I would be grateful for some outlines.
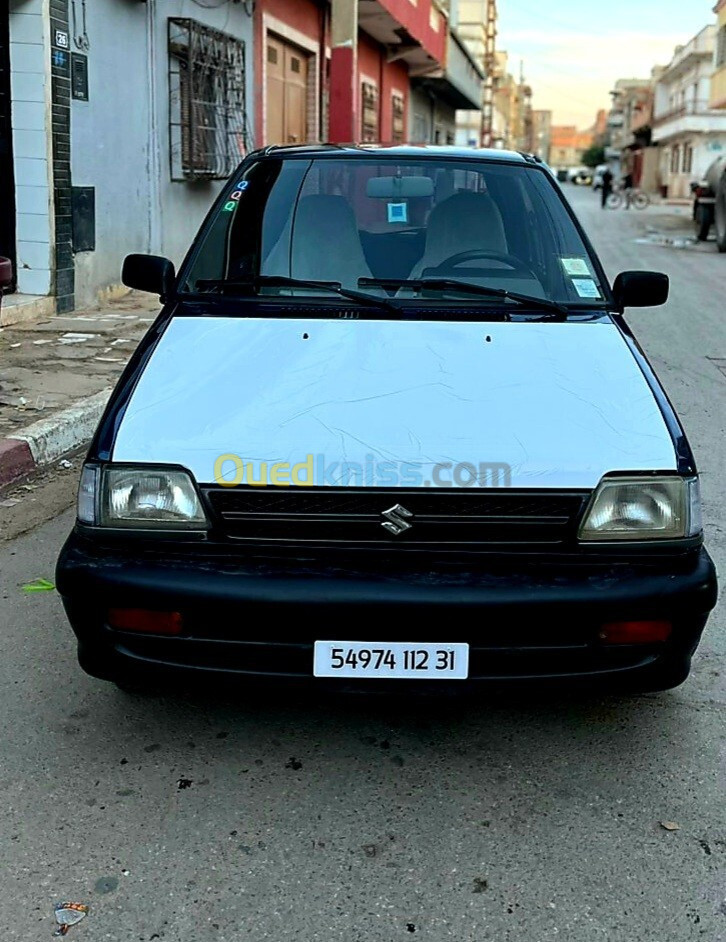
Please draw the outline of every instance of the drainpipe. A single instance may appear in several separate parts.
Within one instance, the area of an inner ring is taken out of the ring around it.
[[[330,141],[338,143],[355,142],[359,136],[358,129],[358,5],[357,0],[331,0],[331,46],[330,85]]]

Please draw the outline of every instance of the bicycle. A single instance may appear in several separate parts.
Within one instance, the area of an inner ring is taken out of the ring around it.
[[[620,187],[611,192],[608,197],[606,203],[607,207],[614,210],[621,208],[625,205],[634,207],[635,209],[642,210],[646,209],[650,204],[650,198],[647,193],[637,188],[633,188],[627,189]]]

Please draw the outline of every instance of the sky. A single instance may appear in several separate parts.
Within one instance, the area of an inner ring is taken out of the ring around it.
[[[520,59],[524,60],[524,78],[533,87],[533,108],[552,110],[554,124],[576,124],[581,130],[593,125],[597,109],[610,106],[609,92],[617,78],[647,78],[653,65],[668,63],[676,45],[685,43],[705,25],[716,22],[713,0],[581,0],[498,0],[499,26],[498,48],[509,52],[509,71],[518,76]]]

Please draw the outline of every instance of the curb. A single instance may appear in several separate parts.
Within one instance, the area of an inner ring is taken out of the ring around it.
[[[38,468],[48,465],[90,440],[100,419],[112,390],[107,388],[83,401],[57,413],[51,417],[32,424],[20,432],[0,440],[0,488],[10,484]]]

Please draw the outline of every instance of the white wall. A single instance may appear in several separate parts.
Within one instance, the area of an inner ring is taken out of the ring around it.
[[[11,0],[9,12],[13,142],[16,193],[17,277],[19,292],[46,296],[50,291],[53,250],[50,161],[49,156],[50,141],[45,129],[50,122],[50,95],[49,34],[47,28],[47,0]]]

